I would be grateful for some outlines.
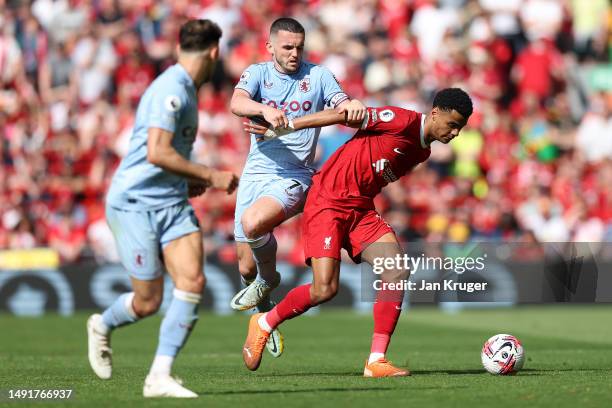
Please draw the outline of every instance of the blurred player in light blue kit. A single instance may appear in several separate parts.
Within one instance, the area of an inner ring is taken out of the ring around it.
[[[246,287],[234,296],[230,305],[236,310],[246,310],[256,306],[260,312],[271,309],[269,294],[280,283],[280,275],[276,270],[277,243],[272,232],[276,226],[302,211],[308,189],[315,170],[312,165],[320,129],[305,129],[294,133],[289,137],[259,142],[251,134],[251,146],[238,191],[235,215],[235,235],[239,264],[239,270]],[[275,127],[290,130],[292,118],[323,110],[326,105],[346,113],[347,120],[363,120],[366,107],[357,100],[350,101],[331,72],[325,68],[302,60],[306,32],[300,23],[290,18],[279,18],[271,24],[269,41],[265,44],[273,60],[249,66],[243,73],[232,96],[231,111],[238,116],[263,118]],[[267,349],[275,357],[281,356],[283,349],[283,338],[276,329],[268,340]]]
[[[181,27],[177,49],[178,63],[170,67],[151,84],[140,100],[128,154],[122,161],[114,177],[107,196],[106,217],[115,238],[122,263],[130,274],[133,292],[123,294],[101,314],[92,314],[87,323],[89,361],[94,372],[102,379],[110,379],[112,372],[110,334],[115,329],[156,313],[161,304],[163,291],[163,266],[167,270],[175,285],[172,300],[161,325],[156,355],[144,385],[143,393],[144,397],[198,397],[170,375],[173,361],[186,341],[198,318],[197,311],[204,286],[202,237],[194,211],[186,199],[201,194],[210,186],[232,193],[237,186],[238,178],[229,172],[215,170],[189,160],[198,127],[197,92],[201,85],[210,79],[218,56],[221,31],[216,24],[208,20],[190,20]]]

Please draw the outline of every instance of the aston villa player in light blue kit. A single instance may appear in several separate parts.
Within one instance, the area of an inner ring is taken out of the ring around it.
[[[232,298],[231,306],[236,310],[245,310],[256,307],[262,312],[272,308],[268,294],[280,283],[280,276],[276,269],[277,244],[272,231],[279,224],[302,211],[309,186],[315,170],[312,165],[320,129],[305,129],[294,133],[289,137],[258,143],[251,134],[251,146],[238,190],[235,217],[235,236],[241,277],[247,286]],[[231,109],[234,114],[245,117],[262,117],[275,127],[290,129],[292,118],[323,110],[326,106],[346,112],[347,120],[362,120],[365,116],[366,107],[357,100],[350,101],[331,72],[325,68],[302,60],[305,32],[300,23],[290,18],[279,18],[270,27],[270,38],[266,45],[272,57],[270,61],[249,66],[242,74],[234,92],[231,102]],[[276,329],[271,335],[266,347],[273,356],[279,357],[283,350],[283,338]]]
[[[170,375],[173,361],[186,341],[198,318],[197,311],[204,287],[202,238],[197,220],[187,198],[204,193],[207,186],[233,192],[239,180],[233,173],[215,170],[189,160],[198,127],[197,94],[199,87],[211,77],[218,56],[221,31],[216,24],[208,20],[190,20],[181,27],[177,49],[178,63],[167,69],[150,85],[140,100],[128,154],[122,161],[114,177],[107,196],[106,215],[117,244],[122,263],[130,275],[133,291],[122,295],[102,314],[93,314],[88,321],[88,356],[92,369],[102,379],[110,379],[112,372],[110,337],[112,330],[156,313],[162,301],[163,287],[162,269],[164,265],[174,283],[173,296],[160,328],[159,341],[154,361],[144,383],[143,396],[148,397],[198,397]]]

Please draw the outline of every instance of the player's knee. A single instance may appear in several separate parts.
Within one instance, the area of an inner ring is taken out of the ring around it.
[[[245,236],[249,239],[256,239],[260,234],[261,227],[261,222],[253,217],[243,217],[242,221],[242,225]]]
[[[134,312],[140,317],[146,317],[155,314],[159,309],[161,305],[162,301],[162,293],[144,297],[134,296],[133,306]]]
[[[316,304],[324,303],[332,299],[337,294],[338,290],[338,285],[334,283],[328,284],[322,284],[314,285],[311,294],[312,301]]]
[[[194,291],[195,294],[195,292],[199,293],[202,293],[206,285],[206,278],[204,274],[198,274],[196,277],[195,282],[197,291]]]
[[[242,226],[245,236],[250,240],[254,240],[260,237],[268,232],[265,225],[267,221],[255,212],[250,212],[247,210],[243,215],[241,219]]]
[[[201,272],[192,276],[188,277],[179,278],[175,284],[175,287],[180,290],[192,293],[196,293],[201,294],[205,288],[206,282],[206,278]]]

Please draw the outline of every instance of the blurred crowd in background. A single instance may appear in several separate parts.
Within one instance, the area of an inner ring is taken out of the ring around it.
[[[222,55],[213,82],[201,88],[199,133],[194,150],[194,160],[240,174],[251,142],[242,129],[242,121],[227,109],[234,85],[247,65],[271,59],[265,48],[270,23],[279,16],[293,16],[306,27],[306,60],[329,67],[349,95],[370,106],[396,105],[426,113],[437,89],[456,85],[467,90],[474,100],[475,112],[460,136],[448,145],[434,143],[430,160],[405,178],[388,186],[376,200],[377,207],[402,240],[452,241],[493,240],[529,242],[612,241],[612,6],[608,0],[317,0],[309,1],[215,0],[0,0],[0,249],[47,247],[56,249],[65,263],[92,256],[104,261],[117,261],[113,238],[104,220],[104,197],[116,165],[126,153],[139,97],[158,74],[173,63],[178,29],[187,18],[209,18],[223,28]],[[192,201],[200,219],[208,253],[216,252],[223,261],[234,262],[233,223],[235,195],[212,191]],[[295,264],[303,264],[299,216],[276,229],[280,258]],[[319,165],[355,132],[339,126],[322,130],[317,155]]]

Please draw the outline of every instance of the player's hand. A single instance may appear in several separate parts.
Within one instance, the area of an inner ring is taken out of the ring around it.
[[[281,127],[283,128],[288,126],[289,122],[284,111],[268,106],[266,106],[262,113],[265,120],[273,126],[271,127],[277,128]]]
[[[252,120],[247,120],[243,122],[243,126],[244,130],[248,133],[251,133],[257,135],[264,135],[267,130],[272,128],[268,126],[255,122]],[[261,138],[257,138],[258,140]]]
[[[230,194],[235,190],[238,185],[239,179],[234,173],[227,171],[214,171],[211,176],[211,181],[212,187],[223,190]]]
[[[349,102],[345,104],[339,109],[338,113],[346,113],[346,119],[347,123],[354,122],[362,121],[365,117],[366,113],[366,107],[360,100],[354,99]]]
[[[188,182],[188,197],[191,198],[196,197],[202,195],[211,184],[209,181],[201,181],[191,180],[189,181]]]
[[[294,126],[290,119],[288,126],[283,128],[274,128],[270,126],[265,126],[261,124],[251,121],[250,122],[246,121],[243,123],[245,131],[252,133],[256,135],[256,141],[261,142],[271,140],[291,133],[295,131]]]

